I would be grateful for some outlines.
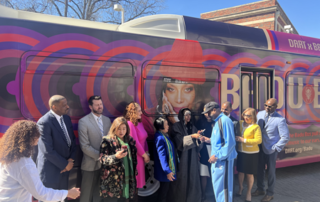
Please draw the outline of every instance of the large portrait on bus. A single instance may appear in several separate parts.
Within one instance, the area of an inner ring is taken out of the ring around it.
[[[177,64],[173,65],[153,64],[150,62],[144,69],[142,77],[143,79],[143,86],[142,93],[143,99],[141,103],[144,114],[151,121],[154,116],[166,115],[171,124],[172,124],[178,121],[177,115],[182,108],[189,108],[192,112],[195,118],[195,122],[199,117],[206,102],[213,101],[219,102],[219,92],[220,78],[218,69],[214,66],[205,67],[201,65]],[[153,132],[148,131],[150,135]]]

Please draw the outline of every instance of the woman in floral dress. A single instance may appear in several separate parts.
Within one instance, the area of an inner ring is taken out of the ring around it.
[[[114,121],[111,127],[108,135],[103,137],[100,149],[100,161],[102,165],[101,176],[100,195],[105,197],[105,201],[110,202],[119,202],[128,201],[129,198],[133,198],[135,194],[136,195],[137,155],[136,141],[130,136],[130,130],[126,120],[124,117],[117,117]]]

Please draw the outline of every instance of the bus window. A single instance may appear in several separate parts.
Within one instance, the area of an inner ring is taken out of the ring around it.
[[[186,107],[190,109],[195,114],[199,114],[203,111],[203,107],[206,102],[213,101],[219,102],[219,87],[220,89],[219,73],[217,69],[213,68],[196,67],[170,66],[160,65],[154,64],[156,65],[148,65],[144,68],[143,75],[143,91],[142,108],[144,113],[148,116],[155,116],[161,114],[178,114],[179,110]]]
[[[27,57],[23,62],[21,72],[23,79],[21,83],[22,87],[21,96],[21,112],[25,118],[39,118],[49,110],[48,101],[52,95],[59,94],[67,98],[70,109],[68,114],[74,119],[79,119],[90,112],[87,101],[88,98],[93,95],[101,95],[104,106],[104,115],[112,118],[122,115],[124,109],[127,103],[133,100],[134,93],[127,90],[133,91],[133,67],[131,63],[127,62],[117,62],[101,60],[92,60],[85,56],[77,56],[77,58],[57,57],[50,57],[36,56],[32,55]]]
[[[265,75],[259,75],[258,80],[258,109],[259,111],[264,110],[264,105],[266,102],[270,97],[269,82],[270,84],[270,77],[269,77]]]
[[[308,75],[308,73],[304,73],[300,72],[301,73],[289,72],[286,78],[286,116],[288,124],[299,124],[316,122],[320,122],[320,110],[319,99],[320,91],[319,87],[320,81],[320,77],[316,75]]]
[[[242,112],[249,107],[256,109],[257,112],[264,110],[264,105],[266,101],[270,98],[274,96],[274,89],[273,91],[274,83],[274,70],[266,68],[262,69],[261,68],[245,67],[241,67],[241,106],[240,108]]]
[[[250,74],[245,74],[247,73],[241,75],[242,82],[242,92],[241,90],[242,107],[243,111],[248,108],[251,107],[253,107],[252,100],[252,78],[251,80],[252,75]]]

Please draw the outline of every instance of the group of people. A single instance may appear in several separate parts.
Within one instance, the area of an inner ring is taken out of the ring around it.
[[[78,137],[83,156],[81,167],[82,174],[81,193],[79,188],[68,189],[69,171],[73,168],[76,154],[75,143],[76,139],[74,133],[71,119],[67,114],[69,107],[66,98],[60,95],[53,95],[49,101],[50,111],[40,118],[37,123],[25,120],[14,123],[6,132],[0,140],[0,201],[8,201],[31,202],[31,195],[41,201],[64,201],[68,197],[73,199],[80,196],[80,202],[96,202],[137,201],[138,189],[145,187],[145,164],[149,163],[150,157],[147,141],[148,135],[142,123],[142,110],[138,103],[132,102],[127,105],[123,116],[117,118],[111,123],[110,119],[103,115],[103,104],[100,96],[91,96],[88,101],[91,112],[78,121]],[[154,138],[154,178],[160,181],[157,200],[161,202],[192,202],[204,200],[207,181],[211,177],[215,196],[217,202],[232,201],[233,197],[233,181],[234,161],[237,157],[236,167],[238,171],[239,188],[234,195],[242,196],[244,178],[247,176],[248,188],[246,195],[246,201],[251,201],[251,196],[265,195],[261,201],[269,201],[273,199],[275,180],[275,166],[277,155],[283,148],[289,139],[289,132],[284,118],[276,112],[277,104],[277,99],[269,99],[265,104],[265,110],[256,114],[255,109],[249,108],[242,113],[243,120],[239,121],[231,116],[232,106],[230,102],[223,103],[221,107],[217,102],[210,102],[205,105],[202,113],[206,119],[198,130],[194,124],[192,114],[189,108],[180,109],[175,123],[169,121],[170,115],[158,117],[154,122],[156,132]],[[38,152],[36,164],[32,161],[31,156],[33,149],[38,144]],[[265,194],[264,180],[266,164],[268,173],[268,188]],[[251,194],[255,174],[258,178],[257,190]]]

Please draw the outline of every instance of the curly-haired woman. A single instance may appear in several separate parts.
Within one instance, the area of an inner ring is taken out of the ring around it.
[[[137,182],[137,188],[142,188],[145,184],[145,164],[143,163],[147,163],[150,161],[147,142],[146,141],[148,135],[142,123],[141,122],[141,117],[142,113],[141,108],[139,104],[135,102],[130,102],[127,106],[124,114],[130,128],[130,134],[136,142],[137,152],[137,159],[138,163],[137,166],[138,174],[136,178]]]
[[[116,202],[125,201],[130,198],[134,198],[136,187],[136,181],[135,177],[137,173],[136,169],[137,163],[137,150],[135,145],[136,143],[134,139],[129,135],[130,131],[129,127],[125,118],[123,117],[117,117],[114,121],[109,131],[108,135],[103,137],[100,149],[100,161],[102,165],[101,178],[100,194],[107,199],[104,201],[112,202]]]
[[[31,158],[30,159],[34,146],[37,146],[40,135],[36,123],[31,121],[22,120],[15,123],[8,129],[0,140],[0,201],[3,202],[8,201],[31,202],[31,195],[32,195],[39,200],[48,201],[62,201],[67,197],[75,199],[80,195],[79,189],[73,188],[68,191],[66,190],[56,190],[44,187],[41,181],[35,164]]]

